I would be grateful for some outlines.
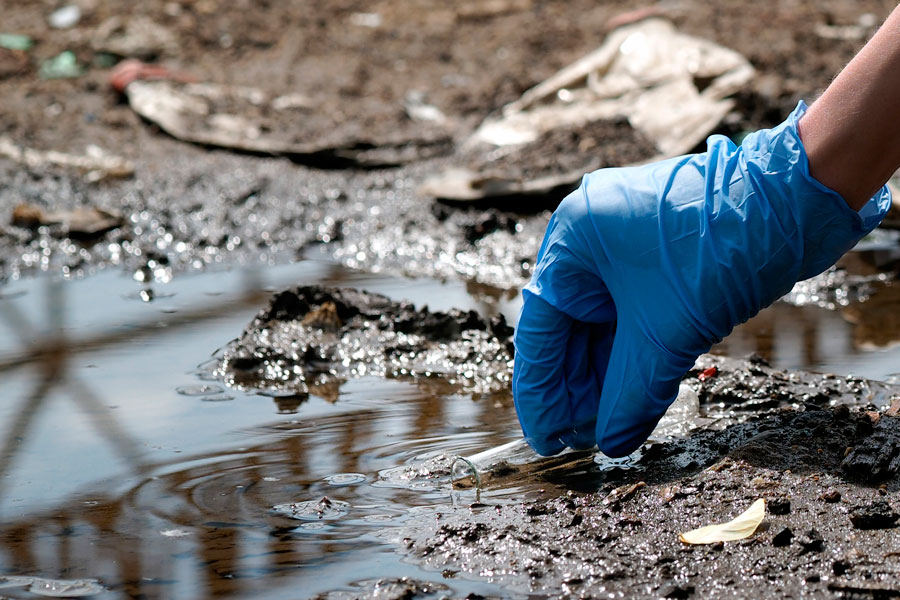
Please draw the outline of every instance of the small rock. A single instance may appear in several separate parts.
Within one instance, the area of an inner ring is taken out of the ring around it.
[[[301,324],[308,327],[317,328],[329,332],[334,332],[339,330],[343,325],[338,315],[337,308],[334,302],[329,301],[324,303],[316,309],[312,310],[302,319]]]
[[[843,559],[839,559],[832,563],[832,569],[833,573],[837,576],[842,576],[847,573],[851,566],[851,564]]]
[[[840,502],[842,497],[840,492],[836,490],[830,490],[821,495],[820,497],[823,501],[827,503],[836,503]]]
[[[886,529],[896,527],[896,523],[900,516],[883,500],[876,500],[867,505],[861,505],[856,507],[851,511],[850,516],[851,522],[856,529],[866,530],[877,529]]]
[[[785,515],[791,512],[791,505],[790,500],[783,498],[772,498],[767,503],[768,512],[773,515]]]
[[[660,589],[660,596],[664,598],[673,599],[686,599],[692,596],[695,592],[695,587],[690,585],[682,585],[670,584]]]
[[[824,548],[824,540],[820,534],[814,529],[810,529],[804,534],[798,537],[797,538],[797,542],[803,549],[801,553],[804,554],[810,552],[821,552]]]
[[[786,527],[782,527],[780,531],[774,536],[772,541],[772,545],[776,547],[784,547],[790,545],[791,541],[794,537],[794,535],[790,528]]]

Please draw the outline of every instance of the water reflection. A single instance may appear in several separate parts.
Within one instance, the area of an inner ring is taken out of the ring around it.
[[[890,366],[896,363],[897,353],[891,350],[900,343],[900,285],[888,283],[873,284],[868,301],[832,310],[823,309],[812,306],[797,307],[784,303],[776,303],[746,323],[737,327],[731,335],[713,348],[712,353],[738,357],[756,353],[774,366],[785,368],[802,368],[882,379],[897,369]]]
[[[211,303],[209,294],[186,290],[159,296],[162,306],[141,303],[138,313],[129,313],[134,299],[117,291],[106,296],[118,299],[102,327],[83,314],[91,308],[77,305],[71,322],[65,320],[64,301],[83,282],[31,282],[25,295],[11,295],[0,301],[4,327],[18,331],[18,344],[0,345],[0,367],[26,398],[19,406],[5,405],[7,428],[0,463],[4,483],[14,483],[0,499],[5,516],[0,547],[0,569],[7,574],[100,578],[113,596],[184,597],[215,595],[242,597],[297,597],[342,586],[360,577],[403,576],[415,570],[395,559],[384,565],[384,543],[371,537],[418,506],[429,507],[449,499],[441,484],[426,490],[410,482],[383,484],[377,473],[420,459],[423,453],[470,451],[507,440],[514,428],[508,399],[493,396],[480,401],[453,395],[455,389],[437,380],[423,380],[419,385],[370,379],[313,390],[312,396],[264,398],[235,392],[235,402],[215,406],[202,401],[222,394],[216,384],[199,377],[178,378],[239,331],[264,302],[261,281],[240,284]],[[303,522],[272,512],[273,505],[320,500],[347,503],[348,511],[338,519]],[[92,427],[88,436],[77,438],[84,457],[65,456],[71,467],[65,475],[48,465],[69,445],[65,438],[84,423]],[[41,434],[37,422],[67,433],[56,440]],[[95,464],[90,461],[104,443],[113,457]],[[322,578],[331,568],[344,573],[337,579]],[[73,400],[74,410],[60,410],[59,404]],[[476,591],[480,584],[466,584],[461,588]],[[48,310],[34,308],[39,297]],[[325,281],[320,268],[311,276]],[[31,505],[28,493],[42,500]]]

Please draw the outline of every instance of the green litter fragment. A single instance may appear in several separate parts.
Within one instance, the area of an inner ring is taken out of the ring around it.
[[[45,79],[62,78],[70,78],[77,77],[83,74],[84,70],[78,63],[75,54],[71,51],[65,51],[55,57],[47,60],[41,65],[40,74],[41,78]]]
[[[0,47],[11,50],[28,51],[33,45],[33,41],[29,36],[20,34],[0,33]]]

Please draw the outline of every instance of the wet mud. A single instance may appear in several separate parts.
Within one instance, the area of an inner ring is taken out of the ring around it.
[[[710,360],[698,374],[715,367],[719,373],[699,383],[700,409],[750,403],[754,395],[773,394],[782,401],[777,408],[722,426],[700,427],[685,437],[646,444],[639,459],[627,467],[603,468],[601,462],[562,474],[552,470],[543,476],[546,500],[510,504],[461,498],[455,508],[441,508],[393,537],[413,561],[437,570],[458,572],[457,576],[488,580],[520,593],[546,593],[568,597],[607,597],[611,594],[639,598],[737,597],[891,597],[899,593],[895,556],[900,550],[896,529],[900,504],[897,450],[900,445],[900,419],[867,402],[858,387],[870,383],[801,373],[776,373],[757,363]],[[758,498],[768,499],[768,513],[760,529],[747,540],[690,547],[678,541],[678,533],[735,517]],[[768,390],[757,390],[756,376],[770,382]],[[900,388],[884,389],[888,397],[899,397]],[[812,397],[806,389],[821,390]]]
[[[349,289],[303,286],[276,294],[268,307],[261,311],[240,337],[225,347],[217,372],[229,385],[284,395],[305,395],[310,393],[335,401],[340,384],[349,379],[368,375],[392,378],[425,378],[442,380],[450,387],[475,394],[508,391],[513,357],[512,329],[501,315],[488,320],[473,311],[432,312],[376,294]]]
[[[141,119],[108,84],[108,36],[123,34],[125,17],[114,2],[87,3],[75,28],[60,31],[48,29],[43,5],[26,3],[9,8],[5,27],[32,36],[36,45],[24,56],[25,68],[5,71],[0,81],[2,133],[28,147],[82,154],[90,144],[135,162],[135,175],[126,181],[91,182],[65,168],[26,168],[0,160],[0,228],[0,278],[38,270],[73,274],[113,265],[166,277],[178,272],[260,261],[289,262],[313,244],[324,243],[333,257],[350,267],[417,276],[457,278],[510,290],[528,278],[548,215],[567,190],[529,202],[504,203],[504,210],[526,209],[539,215],[517,217],[513,231],[501,230],[472,242],[466,237],[470,226],[486,218],[484,206],[442,218],[417,190],[428,177],[460,161],[459,148],[429,146],[402,168],[373,171],[354,169],[335,155],[333,165],[319,157],[313,164],[206,149],[170,138]],[[188,70],[199,82],[256,87],[267,96],[298,94],[307,99],[296,131],[360,139],[355,155],[395,152],[397,139],[435,130],[458,143],[489,115],[553,73],[598,46],[609,20],[636,7],[633,3],[507,1],[437,6],[426,0],[406,6],[390,2],[299,5],[155,1],[143,4],[140,18],[167,32],[156,51],[140,53],[180,72]],[[718,129],[736,139],[751,129],[778,124],[801,97],[811,100],[849,59],[873,27],[861,24],[861,15],[885,16],[892,2],[868,0],[859,4],[803,2],[788,7],[773,1],[754,6],[689,2],[662,10],[684,32],[709,38],[745,54],[760,74]],[[498,160],[527,174],[578,165],[590,154],[612,166],[638,159],[641,146],[614,125],[592,152],[590,136],[562,135],[516,158],[480,157],[477,162]],[[124,223],[115,230],[75,242],[56,229],[34,231],[11,223],[11,210],[23,202],[45,212],[90,207],[123,215]],[[80,79],[39,79],[40,63],[70,49],[86,72]],[[432,107],[447,118],[442,125],[414,119],[411,106]],[[844,38],[826,33],[843,27],[856,33]]]

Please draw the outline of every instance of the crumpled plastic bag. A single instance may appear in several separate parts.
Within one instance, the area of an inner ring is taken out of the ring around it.
[[[749,83],[755,71],[748,61],[739,53],[709,41],[678,32],[672,23],[658,16],[619,27],[611,32],[601,46],[526,92],[517,100],[504,107],[498,115],[487,118],[466,143],[463,148],[486,144],[496,147],[507,147],[532,143],[549,130],[583,125],[597,120],[626,117],[633,128],[650,140],[660,153],[649,160],[657,160],[689,152],[711,132],[735,104],[728,97]],[[472,200],[494,195],[533,194],[569,183],[575,173],[564,173],[541,182],[508,180],[501,186],[495,180],[490,190],[479,184],[479,175],[456,167],[424,183],[423,192],[437,197],[458,200]]]

